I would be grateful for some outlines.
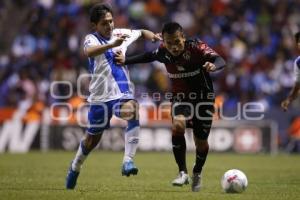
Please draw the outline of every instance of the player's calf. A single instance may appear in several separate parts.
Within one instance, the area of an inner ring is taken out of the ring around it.
[[[132,120],[128,121],[128,126],[125,132],[125,149],[122,168],[121,174],[126,176],[135,175],[138,173],[138,168],[134,165],[133,160],[134,156],[135,156],[138,145],[139,139],[139,129],[140,131],[139,121],[137,120]]]
[[[77,181],[80,171],[82,165],[87,157],[91,151],[99,142],[101,138],[102,134],[93,135],[87,134],[86,138],[80,142],[77,153],[76,153],[75,157],[71,163],[71,164],[68,171],[66,179],[66,189],[74,189],[77,183]]]
[[[196,153],[195,164],[193,169],[193,173],[198,173],[200,174],[204,165],[205,164],[209,149],[209,145],[207,141],[208,140],[199,140],[199,139],[195,137],[194,140],[195,140],[196,148]]]

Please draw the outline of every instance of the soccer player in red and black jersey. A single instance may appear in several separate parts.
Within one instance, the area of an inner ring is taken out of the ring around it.
[[[122,54],[117,53],[115,58],[118,64],[127,64],[151,62],[156,60],[165,64],[171,82],[172,90],[172,143],[174,156],[179,169],[179,176],[171,182],[175,186],[181,186],[189,183],[189,178],[186,163],[186,144],[184,134],[186,128],[193,128],[194,138],[196,149],[196,161],[193,169],[192,184],[192,191],[196,192],[200,190],[202,168],[206,160],[209,148],[207,140],[210,132],[214,110],[214,91],[212,81],[208,72],[213,72],[222,69],[225,65],[225,61],[213,50],[206,44],[199,40],[186,40],[181,26],[175,22],[171,22],[164,25],[162,32],[163,43],[159,48],[152,52],[147,52],[140,55],[125,58]]]

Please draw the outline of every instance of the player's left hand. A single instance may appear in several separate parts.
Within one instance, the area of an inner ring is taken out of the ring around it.
[[[122,51],[118,51],[116,52],[115,53],[115,57],[114,58],[115,62],[119,65],[124,65],[125,63],[125,57],[122,53]]]
[[[203,68],[205,68],[207,72],[212,72],[216,71],[216,67],[213,63],[209,62],[205,62],[205,65],[204,63]]]

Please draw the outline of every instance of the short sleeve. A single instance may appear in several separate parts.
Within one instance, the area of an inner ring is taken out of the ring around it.
[[[219,56],[217,52],[216,52],[205,43],[199,40],[196,40],[195,44],[192,45],[195,47],[193,47],[199,55],[200,56],[204,57],[204,58],[209,60],[216,57],[217,56]]]
[[[118,29],[117,34],[123,34],[121,35],[125,34],[129,36],[126,40],[126,46],[128,46],[139,38],[142,34],[141,30],[137,30],[125,29]]]
[[[90,34],[86,35],[86,36],[84,40],[83,47],[83,48],[85,52],[87,48],[92,47],[100,44],[99,43],[99,42],[94,35]]]
[[[131,37],[130,38],[134,41],[138,39],[142,34],[141,30],[131,30]]]

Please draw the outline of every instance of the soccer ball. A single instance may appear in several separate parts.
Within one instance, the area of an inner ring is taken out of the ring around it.
[[[248,182],[246,175],[241,171],[236,169],[232,169],[227,171],[226,171],[221,180],[221,185],[223,189],[226,193],[240,193],[244,191],[247,188]]]

